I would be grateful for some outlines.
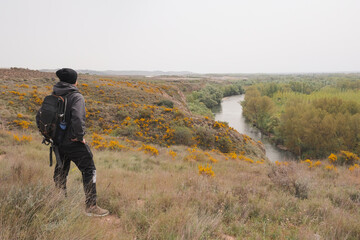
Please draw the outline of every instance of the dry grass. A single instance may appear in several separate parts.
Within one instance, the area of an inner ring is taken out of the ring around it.
[[[187,151],[185,147],[177,146],[172,149],[178,153],[174,161],[168,153],[169,148],[159,148],[159,156],[153,156],[140,151],[128,150],[124,151],[94,150],[95,160],[98,171],[98,182],[99,204],[111,211],[111,217],[103,219],[92,219],[83,215],[84,201],[81,183],[81,175],[73,164],[68,178],[69,196],[65,199],[52,185],[52,170],[48,166],[48,149],[40,143],[40,137],[35,135],[32,142],[17,144],[7,132],[1,132],[0,144],[6,153],[0,160],[0,239],[135,239],[204,239],[224,239],[229,236],[240,239],[318,239],[360,239],[360,209],[359,172],[351,172],[345,168],[339,167],[337,172],[330,172],[322,168],[311,169],[300,163],[293,163],[288,166],[275,166],[269,163],[263,164],[256,164],[238,160],[221,160],[213,166],[216,177],[198,176],[197,161],[183,161]],[[296,185],[299,181],[306,186],[307,198],[296,195]]]
[[[159,153],[153,155],[139,149],[144,142],[129,142],[125,136],[120,138],[105,136],[107,140],[116,139],[123,150],[93,149],[98,175],[97,183],[99,205],[110,210],[112,216],[104,218],[89,218],[84,215],[84,195],[82,190],[81,175],[73,163],[68,178],[68,197],[64,198],[55,188],[52,180],[53,168],[48,168],[48,148],[41,144],[41,139],[33,124],[34,114],[39,105],[32,93],[36,87],[36,96],[40,98],[48,94],[55,80],[42,78],[30,78],[25,81],[30,87],[15,87],[24,83],[24,79],[4,79],[1,86],[0,109],[0,239],[191,239],[360,239],[360,169],[350,171],[344,167],[329,171],[323,167],[309,168],[304,163],[292,163],[287,166],[253,161],[262,159],[254,150],[260,148],[246,137],[229,132],[233,139],[240,138],[238,142],[247,142],[243,147],[246,157],[238,154],[226,155],[216,152],[173,145],[169,147],[153,145]],[[118,110],[114,103],[127,105],[134,101],[138,104],[151,103],[164,99],[171,99],[175,105],[186,114],[179,89],[183,87],[185,92],[194,90],[196,86],[205,83],[201,81],[188,82],[180,81],[166,82],[152,80],[144,83],[144,79],[119,79],[115,81],[100,81],[98,77],[81,75],[80,80],[89,86],[81,86],[87,101],[90,127],[99,132],[108,130]],[[216,177],[199,175],[198,164],[205,165],[210,163]],[[31,136],[33,141],[17,141],[12,135]],[[135,115],[141,113],[128,105],[123,114]],[[22,129],[14,120],[32,122],[28,128]],[[170,113],[162,115],[184,118],[181,114]],[[212,125],[212,121],[205,121],[199,118],[198,122]],[[99,90],[108,91],[106,95],[101,95]],[[22,100],[18,94],[27,93]],[[170,155],[169,150],[175,151],[176,155]],[[24,101],[30,104],[26,109]],[[108,83],[122,87],[116,88]],[[218,161],[214,163],[209,156]],[[162,96],[157,92],[160,87]],[[91,136],[86,138],[91,143]],[[117,115],[122,118],[122,112]]]

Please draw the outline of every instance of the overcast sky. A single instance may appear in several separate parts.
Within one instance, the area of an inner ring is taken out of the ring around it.
[[[275,72],[317,72],[360,71],[360,0],[354,0],[147,0],[0,0],[0,67],[24,67],[34,69],[69,67],[76,69],[110,70],[153,70],[176,71],[184,70],[202,73],[215,73],[234,72],[238,73]]]

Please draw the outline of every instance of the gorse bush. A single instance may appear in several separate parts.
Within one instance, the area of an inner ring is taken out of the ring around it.
[[[174,128],[174,133],[173,138],[176,144],[188,145],[192,145],[196,143],[193,138],[194,136],[193,131],[187,127],[177,126],[175,127]]]
[[[143,119],[151,118],[153,113],[152,112],[150,109],[143,109],[139,111],[139,114],[138,119],[145,118]]]
[[[157,106],[164,106],[169,108],[173,108],[174,107],[174,103],[170,100],[162,100],[156,103]]]
[[[198,145],[206,148],[209,146],[214,146],[215,144],[215,142],[216,130],[207,126],[201,126],[196,128],[196,136],[199,142],[201,143]]]
[[[219,137],[216,144],[221,152],[226,153],[228,153],[232,151],[233,147],[233,142],[228,138],[230,137]]]
[[[123,121],[126,117],[130,116],[130,115],[129,111],[125,110],[119,110],[118,112],[117,110],[116,117],[118,121]]]

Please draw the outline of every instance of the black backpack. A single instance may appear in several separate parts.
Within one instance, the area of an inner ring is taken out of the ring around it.
[[[50,166],[52,166],[52,151],[54,151],[58,165],[62,166],[61,160],[58,151],[58,147],[62,142],[67,128],[67,124],[65,116],[67,104],[67,98],[72,92],[64,96],[50,95],[45,97],[41,107],[38,111],[36,116],[36,120],[37,126],[44,138],[43,143],[47,145],[51,144],[50,151]]]

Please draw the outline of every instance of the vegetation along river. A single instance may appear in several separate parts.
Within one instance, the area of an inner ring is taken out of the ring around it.
[[[261,131],[254,127],[249,123],[245,119],[242,114],[242,107],[239,103],[244,100],[244,93],[243,95],[239,95],[223,98],[221,104],[218,108],[212,109],[215,114],[215,121],[221,121],[226,122],[240,133],[245,134],[257,141],[261,141],[264,145],[266,152],[266,154],[270,161],[274,162],[278,160],[279,161],[283,161],[294,160],[295,158],[290,152],[282,150],[278,148],[269,141],[268,137],[262,134]]]

